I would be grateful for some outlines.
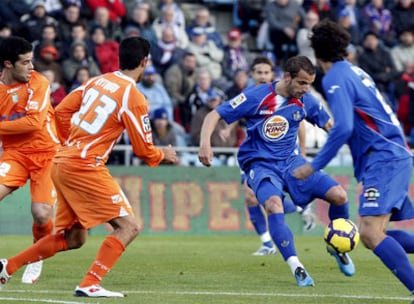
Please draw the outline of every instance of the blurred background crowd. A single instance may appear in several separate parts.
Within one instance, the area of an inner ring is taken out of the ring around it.
[[[233,97],[252,84],[249,67],[256,56],[268,56],[274,63],[275,81],[283,75],[283,64],[286,59],[297,54],[308,56],[317,65],[308,38],[311,28],[322,19],[329,18],[343,25],[350,33],[352,41],[348,48],[348,59],[368,72],[375,81],[385,101],[397,114],[410,145],[414,145],[414,0],[225,0],[217,1],[131,0],[0,0],[2,7],[0,11],[0,39],[12,35],[23,36],[34,45],[34,67],[47,77],[51,84],[53,106],[57,105],[65,95],[91,77],[119,69],[117,57],[119,42],[125,37],[142,36],[151,42],[151,58],[142,81],[137,85],[148,101],[155,145],[198,146],[200,129],[204,116],[223,101]],[[218,124],[212,143],[215,147],[236,147],[244,140],[245,134],[242,121],[237,127]],[[318,148],[323,143],[325,135],[310,128],[307,134],[307,148]],[[180,165],[197,165],[196,153],[182,153],[179,161]],[[215,161],[216,165],[229,165],[235,163],[230,154],[222,153]],[[109,164],[125,164],[124,152],[116,151],[109,160]],[[324,100],[320,86],[321,76],[319,72],[312,91]],[[126,133],[118,144],[129,144]]]

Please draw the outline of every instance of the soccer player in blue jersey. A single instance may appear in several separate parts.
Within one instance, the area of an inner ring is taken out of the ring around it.
[[[262,243],[261,247],[252,254],[255,256],[271,255],[276,253],[276,249],[268,230],[267,221],[262,207],[257,200],[252,190],[248,186],[244,172],[242,170],[241,179],[242,187],[245,199],[245,202],[249,216],[251,222]],[[253,61],[251,68],[251,76],[254,81],[255,85],[261,84],[272,83],[274,80],[274,66],[272,60],[265,56],[258,56]],[[285,214],[296,212],[299,212],[302,216],[304,223],[304,228],[307,232],[315,227],[314,218],[309,204],[304,208],[297,206],[289,199],[285,198],[283,201],[283,205]],[[305,127],[304,122],[300,124],[298,133],[299,141],[299,145],[304,156],[305,156],[306,127]]]
[[[347,31],[334,22],[322,21],[313,28],[310,40],[320,67],[325,74],[321,82],[334,119],[334,127],[330,130],[326,143],[311,163],[306,164],[295,171],[295,177],[305,178],[328,164],[343,144],[348,144],[353,158],[354,174],[357,180],[363,184],[363,190],[359,200],[360,230],[361,239],[365,246],[374,252],[384,264],[410,291],[414,294],[414,268],[408,258],[407,253],[414,253],[414,235],[401,230],[386,231],[389,221],[398,221],[414,218],[414,209],[408,197],[408,191],[411,178],[413,162],[411,153],[408,149],[400,124],[390,107],[384,100],[372,79],[367,73],[345,60],[347,53],[346,49],[351,40]]]
[[[313,286],[314,282],[297,256],[292,232],[285,222],[283,205],[284,191],[288,192],[295,204],[303,207],[316,198],[321,198],[331,203],[329,210],[330,219],[342,217],[347,219],[349,215],[346,191],[334,180],[328,175],[321,171],[314,172],[306,181],[296,179],[293,175],[293,170],[308,161],[299,153],[296,139],[300,122],[305,119],[328,131],[332,126],[332,121],[320,102],[309,92],[310,87],[315,78],[315,69],[310,60],[304,56],[291,57],[286,63],[284,76],[281,81],[264,84],[249,88],[230,100],[222,104],[208,114],[203,122],[199,152],[199,159],[206,166],[210,166],[213,156],[210,140],[213,131],[218,121],[222,118],[229,124],[242,118],[246,120],[247,137],[240,147],[238,154],[238,160],[240,167],[246,174],[248,186],[253,190],[260,204],[263,205],[268,215],[268,223],[270,235],[290,268],[299,286]],[[342,272],[347,275],[353,275],[355,271],[353,263],[347,254],[340,255],[334,254]]]

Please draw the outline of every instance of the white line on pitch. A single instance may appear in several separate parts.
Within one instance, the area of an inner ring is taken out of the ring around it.
[[[6,297],[0,297],[0,302],[5,301],[11,302],[16,301],[24,301],[26,304],[26,302],[43,303],[47,303],[66,304],[87,304],[89,303],[81,302],[66,301],[47,299],[38,299],[26,298]]]
[[[385,300],[404,301],[413,301],[414,299],[413,297],[372,296],[368,295],[340,295],[334,294],[330,295],[324,294],[311,294],[297,293],[293,294],[289,293],[260,293],[238,292],[223,292],[201,291],[166,291],[136,290],[123,290],[122,292],[126,294],[151,294],[178,295],[201,295],[222,296],[259,297],[291,297],[324,298],[332,298],[355,299]],[[31,290],[30,293],[45,294],[58,294],[67,293],[67,291],[51,290]],[[24,293],[29,292],[26,290],[2,290],[2,293]],[[63,301],[50,302],[53,303],[77,303],[79,302],[63,302]],[[85,304],[84,301],[80,303]]]

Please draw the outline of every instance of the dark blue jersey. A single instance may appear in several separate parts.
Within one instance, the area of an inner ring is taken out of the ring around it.
[[[221,117],[229,124],[233,122],[244,118],[246,123],[247,137],[240,147],[238,154],[239,166],[245,171],[247,164],[258,160],[267,161],[284,160],[293,154],[298,154],[297,138],[299,125],[304,118],[311,123],[322,127],[329,121],[329,115],[325,110],[320,102],[312,95],[307,93],[299,100],[295,98],[286,98],[279,95],[275,92],[275,83],[269,84],[264,84],[248,88],[240,94],[216,108]]]
[[[352,154],[356,178],[360,181],[361,174],[366,166],[378,160],[383,161],[399,159],[410,157],[411,153],[407,148],[406,142],[399,121],[376,87],[370,76],[360,68],[353,65],[347,61],[340,61],[334,63],[323,79],[322,85],[334,120],[334,127],[330,130],[327,141],[322,149],[311,163],[315,170],[325,167],[336,154],[343,144],[348,144]]]

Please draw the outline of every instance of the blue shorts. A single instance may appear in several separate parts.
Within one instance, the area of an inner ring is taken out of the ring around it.
[[[296,179],[293,175],[294,169],[308,162],[301,156],[293,156],[286,160],[272,163],[261,162],[253,163],[246,175],[249,185],[256,195],[260,204],[264,204],[266,200],[275,195],[284,198],[284,191],[288,192],[293,202],[299,206],[304,207],[316,198],[325,199],[325,194],[329,189],[339,184],[333,178],[323,171],[317,171],[304,180]],[[264,186],[265,179],[271,183],[272,187]]]
[[[391,218],[392,222],[414,218],[414,208],[408,196],[408,191],[410,184],[413,164],[412,157],[402,160],[378,162],[372,164],[366,169],[361,178],[363,189],[360,199],[359,212],[359,216],[375,216],[379,215],[392,214]]]

